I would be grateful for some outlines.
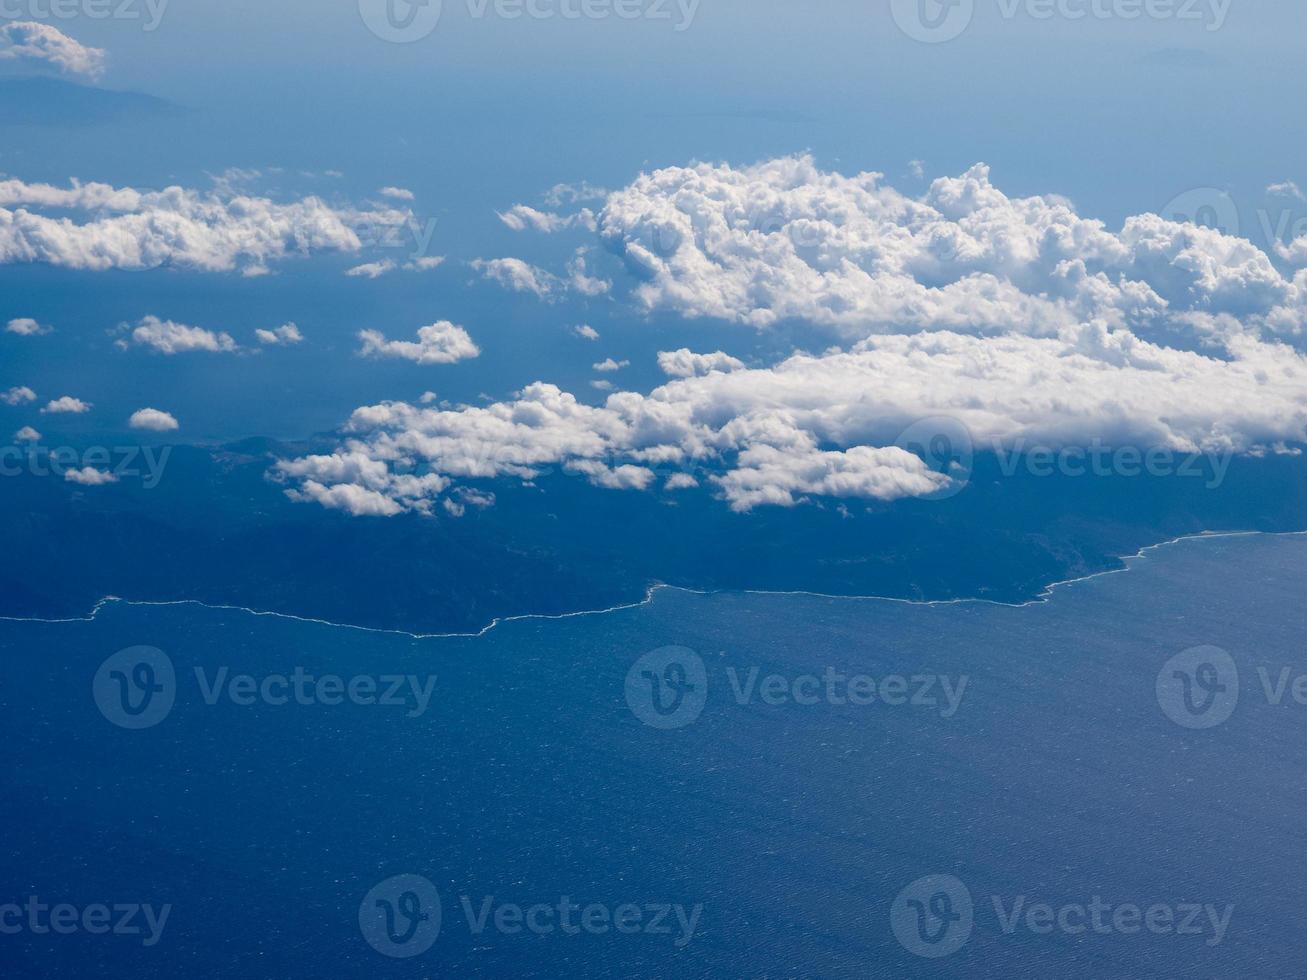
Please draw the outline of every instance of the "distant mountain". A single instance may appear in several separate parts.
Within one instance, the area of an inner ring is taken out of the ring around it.
[[[25,78],[0,78],[0,125],[57,126],[78,126],[123,122],[183,114],[187,110],[167,100],[141,93],[117,91],[91,87],[56,78],[29,77]]]

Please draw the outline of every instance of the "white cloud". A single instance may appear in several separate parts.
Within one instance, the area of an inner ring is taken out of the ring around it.
[[[630,361],[626,360],[618,361],[610,357],[603,361],[592,364],[593,370],[600,372],[614,372],[622,369],[630,365]]]
[[[590,384],[594,389],[605,392],[614,390],[614,386],[611,381],[604,379],[591,380]]]
[[[90,411],[91,405],[77,398],[70,396],[64,396],[49,402],[41,411],[45,414],[82,414]]]
[[[97,486],[115,483],[119,480],[116,475],[107,471],[98,470],[90,466],[79,469],[70,468],[64,472],[64,480],[84,486]]]
[[[470,264],[486,278],[507,289],[517,292],[529,292],[543,299],[548,297],[560,287],[558,279],[549,273],[533,266],[520,259],[508,257],[489,260],[474,259]]]
[[[1271,196],[1287,197],[1302,201],[1307,202],[1307,197],[1294,181],[1291,180],[1272,184],[1267,189],[1267,194]]]
[[[392,260],[387,259],[354,266],[346,271],[345,275],[351,277],[359,277],[371,279],[375,279],[395,269],[397,264]]]
[[[198,352],[224,353],[237,351],[238,347],[233,338],[228,334],[166,320],[151,315],[143,318],[136,327],[130,330],[131,341],[139,346],[146,346],[159,353],[170,356],[181,353]]]
[[[592,185],[587,182],[576,184],[559,183],[546,193],[544,199],[546,204],[552,207],[557,207],[567,204],[572,204],[588,201],[602,200],[609,192],[603,188]]]
[[[297,344],[303,341],[303,336],[295,322],[289,322],[272,330],[262,329],[256,329],[256,337],[259,343],[272,346]]]
[[[664,484],[664,488],[670,491],[694,488],[700,486],[699,482],[693,475],[686,473],[674,473],[667,477]]]
[[[572,332],[577,336],[589,340],[594,341],[599,339],[600,335],[594,328],[587,324],[574,326]]]
[[[583,248],[578,250],[568,265],[568,276],[567,283],[570,288],[585,296],[595,297],[607,294],[612,288],[612,282],[588,275],[586,255],[588,250]]]
[[[35,336],[48,334],[52,332],[53,328],[41,324],[30,318],[17,318],[9,320],[5,331],[21,336]]]
[[[738,510],[797,503],[806,495],[830,494],[888,500],[935,492],[949,481],[894,445],[900,434],[920,418],[954,417],[970,429],[980,450],[1031,440],[1056,447],[1102,441],[1182,451],[1239,452],[1271,451],[1307,437],[1307,360],[1286,346],[1241,337],[1224,357],[1164,348],[1099,325],[1044,339],[1018,335],[990,339],[945,332],[871,338],[849,351],[794,355],[774,367],[711,373],[672,381],[649,393],[614,392],[601,407],[586,406],[551,384],[532,384],[513,401],[439,411],[390,402],[358,409],[347,427],[349,453],[374,465],[367,487],[409,510],[428,500],[410,498],[385,474],[396,460],[417,461],[451,480],[508,476],[531,480],[543,466],[561,465],[610,487],[591,464],[707,468],[718,491]],[[317,479],[311,467],[301,475]]]
[[[29,426],[24,426],[15,433],[14,437],[15,441],[22,442],[39,442],[42,438],[41,433]]]
[[[97,79],[103,75],[107,53],[102,49],[85,46],[50,25],[27,21],[14,21],[0,26],[0,62],[11,61],[25,67],[51,67],[63,74],[75,74]]]
[[[10,180],[0,181],[0,264],[38,262],[83,270],[146,269],[169,266],[208,272],[241,270],[251,274],[266,273],[271,263],[320,251],[358,252],[363,246],[358,229],[401,228],[413,218],[408,210],[336,209],[315,197],[284,203],[239,193],[221,181],[208,194],[175,186],[151,192],[73,181],[68,188]],[[39,213],[43,208],[90,212],[84,221]]]
[[[707,354],[694,353],[687,348],[682,348],[675,351],[658,351],[657,360],[660,368],[667,376],[683,378],[706,374],[716,371],[730,371],[744,368],[743,362],[720,351]]]
[[[152,408],[144,408],[133,413],[129,420],[129,426],[134,429],[159,432],[176,431],[179,427],[177,420],[169,413]]]
[[[578,213],[567,215],[541,211],[526,205],[516,204],[507,211],[496,213],[502,223],[514,231],[531,230],[544,233],[552,233],[575,227],[579,227],[592,231],[596,230],[596,220],[593,212],[588,209],[583,209]]]
[[[15,386],[0,394],[0,401],[10,406],[16,406],[28,402],[35,401],[37,397],[36,393],[30,388],[25,386]]]
[[[358,335],[363,344],[359,355],[371,357],[386,357],[406,359],[422,365],[447,364],[479,356],[480,351],[465,329],[448,321],[440,321],[417,330],[418,342],[388,340],[380,332],[372,330],[361,330]]]
[[[359,265],[346,270],[345,275],[350,277],[376,279],[391,272],[398,270],[409,271],[430,271],[440,266],[445,261],[443,256],[419,257],[401,265],[392,259],[384,259]]]
[[[383,196],[391,199],[403,201],[413,201],[415,197],[414,193],[410,190],[404,188],[392,186],[388,186],[380,189],[378,193]]]
[[[1117,329],[1191,332],[1202,318],[1227,314],[1240,318],[1244,329],[1292,335],[1307,323],[1306,282],[1282,276],[1267,255],[1244,239],[1149,214],[1128,218],[1119,232],[1077,214],[1071,203],[1057,196],[1008,198],[991,183],[989,169],[979,164],[960,177],[936,179],[921,198],[908,197],[884,184],[880,174],[843,175],[820,170],[809,157],[775,159],[745,168],[704,164],[655,170],[609,196],[599,218],[601,234],[611,250],[621,255],[638,279],[632,296],[644,310],[668,309],[687,316],[718,318],[763,328],[786,318],[817,325],[854,340],[877,333],[943,330],[981,334],[1016,332],[1047,336],[1075,324],[1100,320]]]

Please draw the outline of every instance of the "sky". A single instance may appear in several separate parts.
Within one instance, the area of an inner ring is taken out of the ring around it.
[[[44,0],[12,0],[1,11],[0,82],[33,75],[103,92],[115,114],[73,118],[67,91],[23,89],[40,121],[1,124],[0,170],[15,183],[3,208],[42,212],[52,223],[0,250],[0,322],[36,320],[37,328],[0,331],[0,391],[20,391],[1,421],[72,439],[120,437],[143,406],[171,414],[180,425],[149,436],[198,442],[339,433],[339,452],[287,465],[309,500],[368,513],[431,507],[465,479],[528,478],[531,461],[565,464],[590,481],[642,489],[651,455],[680,453],[682,461],[748,457],[714,488],[732,508],[797,504],[808,494],[917,495],[939,487],[894,449],[895,433],[923,417],[961,417],[978,440],[1113,438],[1177,448],[1276,452],[1303,438],[1302,316],[1307,231],[1299,50],[1307,9],[1261,0],[887,0],[877,3],[667,2],[601,3],[456,0],[395,10],[414,19],[397,44],[378,2],[126,2],[106,19],[92,0],[55,9]],[[163,193],[112,231],[154,238],[155,253],[126,262],[63,240],[60,223],[113,220],[103,200],[51,198],[72,180]],[[415,451],[439,479],[409,495],[393,475],[359,474]],[[32,56],[11,25],[33,23],[58,31]],[[91,406],[84,412],[41,411],[65,395]],[[152,95],[171,106],[147,111],[120,93]],[[175,237],[180,208],[204,241]],[[1197,238],[1180,223],[1195,220],[1229,234]],[[711,364],[659,358],[680,351],[721,357]],[[416,413],[363,411],[401,401]],[[1126,220],[1156,214],[1164,228]]]

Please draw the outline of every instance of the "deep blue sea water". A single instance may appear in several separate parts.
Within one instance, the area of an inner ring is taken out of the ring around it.
[[[885,601],[659,591],[648,605],[598,615],[508,623],[477,639],[419,639],[195,607],[106,606],[90,623],[0,623],[0,975],[7,977],[801,977],[1282,977],[1300,975],[1306,953],[1307,853],[1301,842],[1307,791],[1307,707],[1294,701],[1292,680],[1307,669],[1307,537],[1250,536],[1176,542],[1130,562],[1128,570],[1057,588],[1049,602],[1018,608],[978,603],[927,606]],[[211,680],[223,666],[232,674],[436,675],[428,710],[375,704],[206,703],[195,669]],[[177,675],[171,711],[139,731],[115,725],[111,670],[135,684],[140,653],[99,668],[115,652],[142,644],[163,651]],[[172,907],[156,944],[130,933],[89,934],[80,917],[95,904]],[[39,933],[5,905],[29,900],[76,909],[75,931]],[[850,683],[798,683],[799,705],[780,690],[827,670],[832,677],[870,676],[877,700],[849,704]],[[386,947],[377,917],[396,907],[392,952],[430,943],[421,955],[394,959],[374,949],[359,922],[364,896],[371,938]],[[1207,713],[1185,723],[1171,684],[1187,664]],[[1021,898],[1052,909],[1051,932],[1038,913],[1005,932],[1002,917]],[[648,932],[660,906],[702,907],[688,942],[672,913]],[[562,897],[593,913],[592,928],[560,929]],[[686,648],[643,661],[659,682],[660,714],[636,660],[665,646]],[[492,896],[490,924],[477,935],[463,910]],[[515,930],[512,906],[554,906]],[[438,935],[426,886],[398,875],[426,878],[441,901]],[[1274,687],[1289,679],[1279,705],[1266,695],[1259,668]],[[1076,929],[1096,900],[1101,928]],[[757,682],[742,704],[735,690],[756,667]],[[1171,658],[1200,645],[1213,650],[1171,665]],[[951,876],[907,892],[923,876]]]

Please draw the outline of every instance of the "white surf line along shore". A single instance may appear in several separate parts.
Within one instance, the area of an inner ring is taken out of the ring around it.
[[[657,592],[663,590],[701,596],[734,594],[764,596],[796,596],[853,602],[883,602],[927,607],[972,604],[991,605],[1017,609],[1048,603],[1058,589],[1110,575],[1129,572],[1131,563],[1148,558],[1149,553],[1185,542],[1246,537],[1307,537],[1307,531],[1269,532],[1254,531],[1212,532],[1206,531],[1183,535],[1147,546],[1130,555],[1116,556],[1123,566],[1051,583],[1043,588],[1034,598],[1018,603],[974,597],[933,600],[925,600],[886,596],[864,596],[829,594],[802,590],[788,591],[738,589],[698,590],[661,583],[650,584],[642,599],[605,608],[554,614],[521,614],[494,618],[485,626],[473,632],[416,633],[398,629],[369,627],[240,606],[208,603],[198,600],[132,600],[110,595],[100,599],[85,616],[58,618],[0,616],[0,622],[22,622],[48,624],[82,623],[94,621],[106,605],[113,603],[143,607],[167,607],[192,605],[214,611],[237,612],[257,617],[267,617],[362,632],[404,637],[415,640],[476,639],[505,624],[529,620],[550,621],[601,615],[644,607],[651,603]]]

